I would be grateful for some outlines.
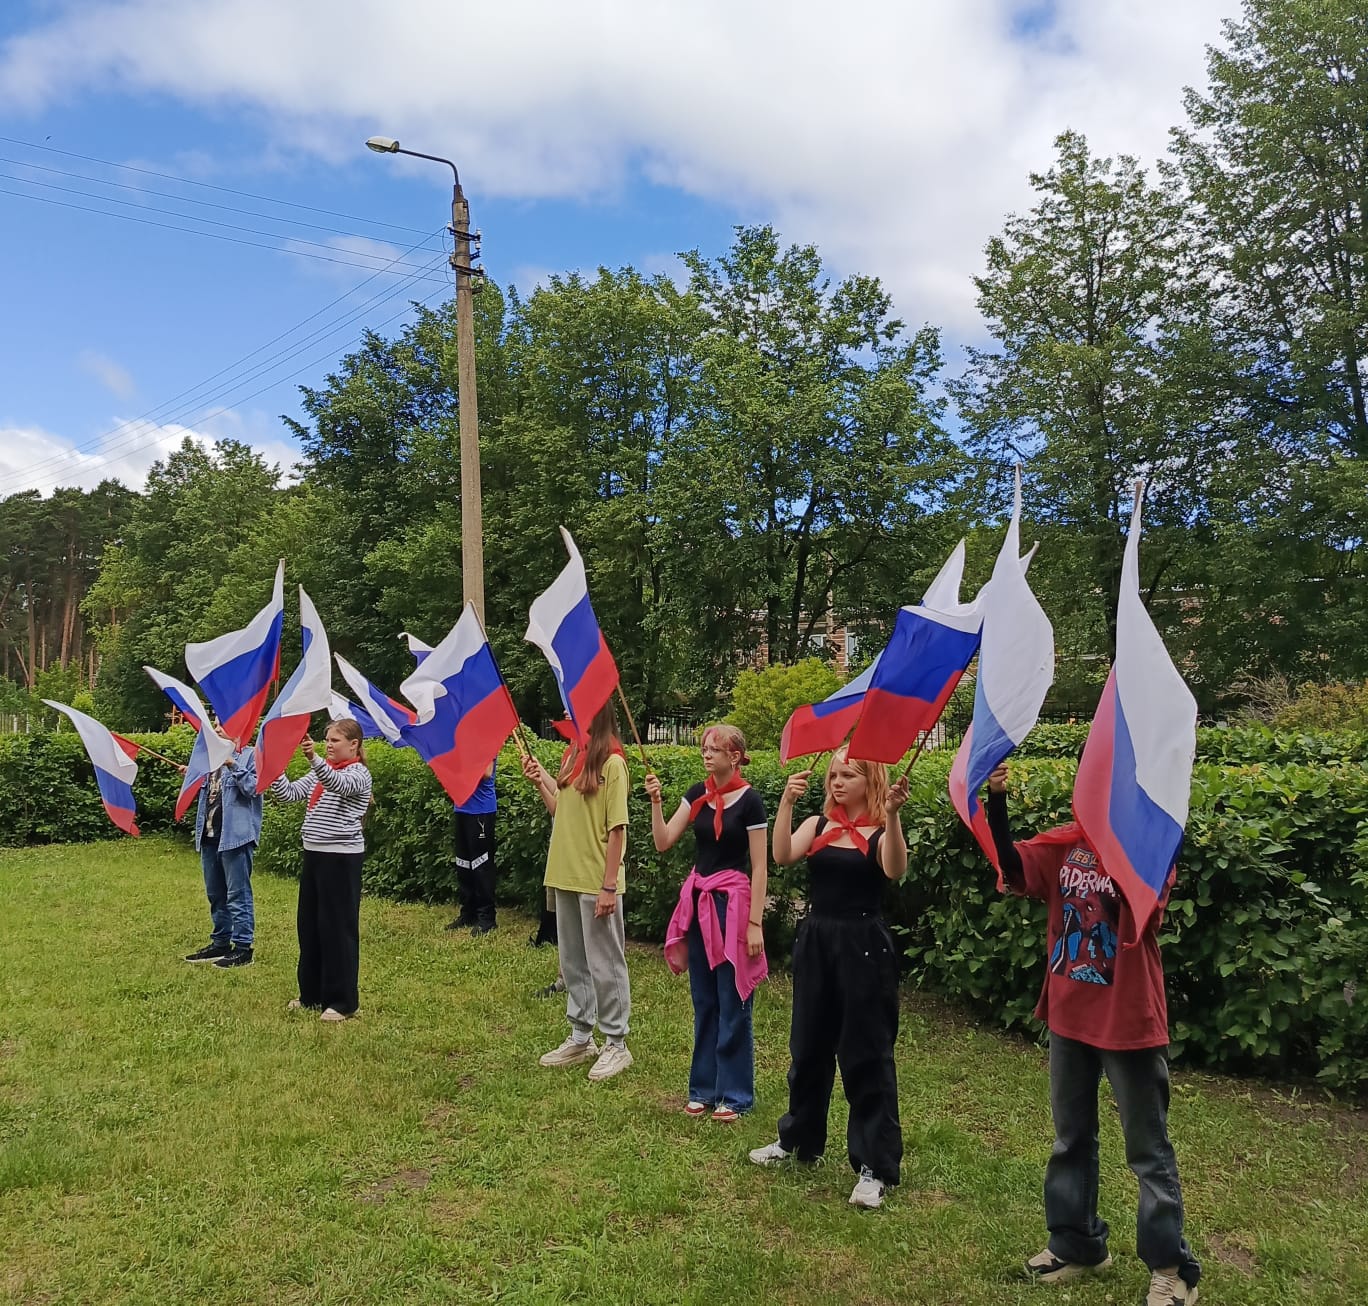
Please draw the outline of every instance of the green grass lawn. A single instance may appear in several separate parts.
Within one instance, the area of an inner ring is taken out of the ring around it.
[[[1051,1140],[1044,1057],[1038,1049],[978,1028],[933,1002],[910,998],[898,1043],[905,1181],[875,1214],[849,1208],[843,1101],[834,1104],[826,1166],[765,1172],[746,1162],[746,1150],[771,1140],[784,1103],[790,990],[782,977],[763,986],[755,1000],[759,1103],[754,1115],[728,1127],[682,1115],[692,1022],[686,979],[670,977],[656,949],[632,951],[634,1068],[598,1086],[577,1070],[542,1070],[536,1057],[564,1037],[563,1004],[532,996],[556,972],[553,953],[523,946],[532,924],[508,913],[492,939],[444,933],[450,911],[367,899],[362,910],[361,1016],[340,1027],[283,1008],[294,992],[293,883],[257,877],[258,964],[231,972],[179,961],[208,936],[197,859],[181,844],[150,840],[0,853],[0,1299],[21,1302],[399,1302],[1014,1303],[1058,1298],[1073,1305],[1141,1300],[1148,1277],[1134,1256],[1135,1193],[1112,1110],[1104,1119],[1102,1212],[1113,1226],[1114,1271],[1093,1283],[1050,1291],[1020,1282],[1018,1264],[1044,1244],[1039,1187]],[[1354,1303],[1368,1300],[1368,1119],[1308,1093],[1177,1073],[1171,1122],[1184,1180],[1190,1238],[1205,1266],[1201,1299],[1214,1303]]]

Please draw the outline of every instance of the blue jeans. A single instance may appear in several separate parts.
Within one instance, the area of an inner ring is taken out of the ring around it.
[[[749,1111],[754,1104],[753,995],[743,1002],[738,993],[734,966],[725,960],[714,969],[710,967],[699,926],[695,918],[687,934],[689,978],[695,1018],[694,1045],[688,1086],[688,1099],[715,1106],[725,1106],[739,1112]],[[726,895],[713,894],[721,927],[725,930]]]
[[[211,943],[218,945],[230,944],[242,948],[252,948],[254,937],[254,905],[251,884],[251,875],[255,843],[220,851],[217,844],[206,840],[201,845],[202,868],[212,923]]]

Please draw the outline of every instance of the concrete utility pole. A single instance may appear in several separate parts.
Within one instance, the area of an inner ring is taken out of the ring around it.
[[[484,618],[482,507],[473,317],[473,281],[478,272],[471,261],[478,256],[479,235],[470,231],[469,209],[455,164],[450,160],[401,148],[397,140],[374,136],[366,141],[367,147],[378,153],[402,154],[441,163],[452,168],[453,182],[451,231],[455,242],[451,262],[455,277],[457,332],[457,376],[459,409],[461,514],[462,520],[462,579],[463,601],[473,603],[480,619]]]

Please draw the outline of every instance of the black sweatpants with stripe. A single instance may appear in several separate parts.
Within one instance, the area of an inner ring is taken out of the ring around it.
[[[869,914],[851,918],[809,916],[801,923],[795,940],[793,959],[793,1004],[790,1042],[789,1109],[779,1122],[779,1144],[802,1160],[814,1160],[825,1152],[829,1106],[837,1066],[850,1109],[847,1133],[848,1158],[854,1172],[866,1167],[887,1186],[899,1183],[903,1146],[898,1110],[894,1048],[898,1027],[898,958],[892,934],[877,915]]]
[[[490,927],[496,926],[495,887],[495,813],[472,814],[457,811],[452,814],[458,896],[461,908],[461,919],[467,923]]]

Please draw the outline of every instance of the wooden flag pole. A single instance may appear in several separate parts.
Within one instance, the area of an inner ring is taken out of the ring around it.
[[[906,778],[922,751],[927,739],[929,738],[930,730],[922,732],[911,758],[899,777],[899,779]]]
[[[128,741],[134,743],[141,752],[145,752],[157,759],[162,761],[183,773],[186,769],[184,764],[179,763],[168,757],[145,745],[139,743],[133,740]]]
[[[627,718],[634,739],[640,752],[644,767],[648,774],[653,774],[649,761],[626,699],[619,682],[617,686],[617,692]]]

